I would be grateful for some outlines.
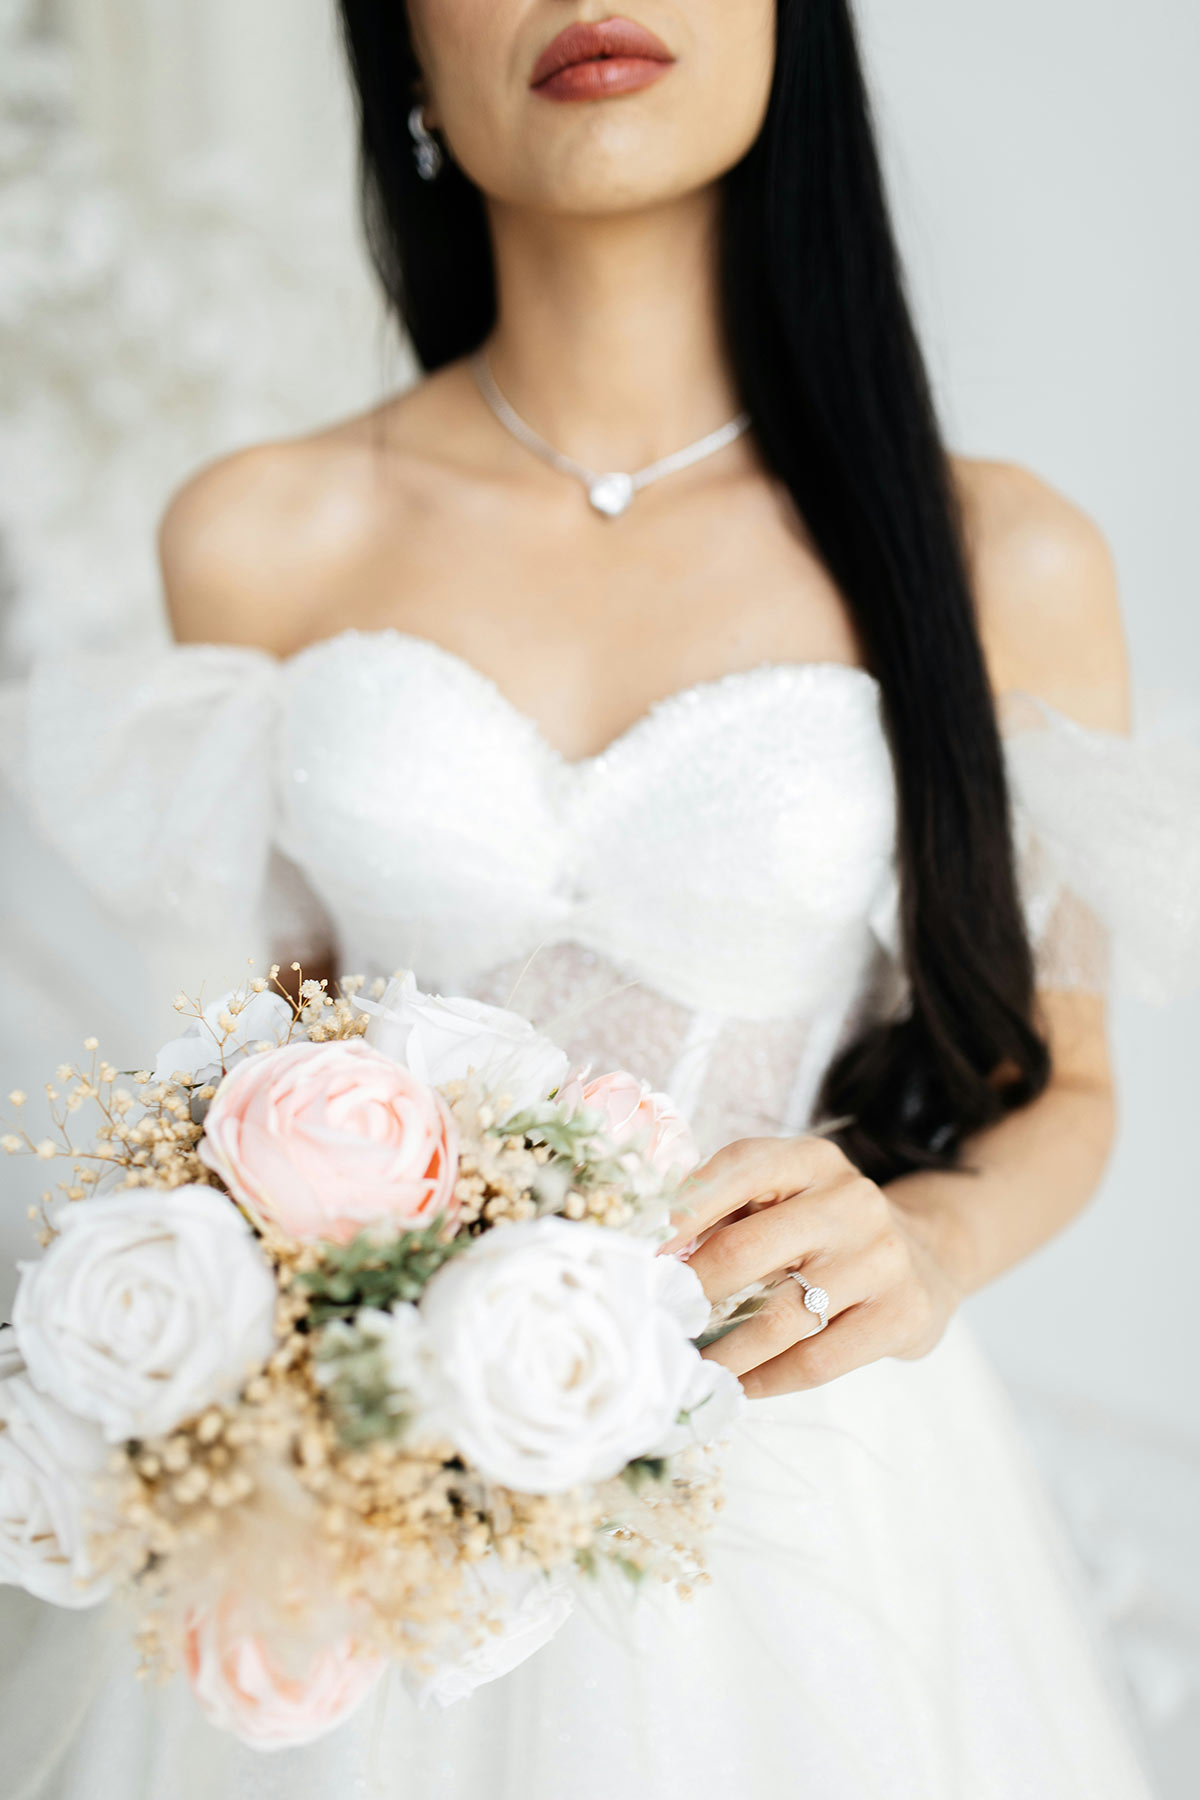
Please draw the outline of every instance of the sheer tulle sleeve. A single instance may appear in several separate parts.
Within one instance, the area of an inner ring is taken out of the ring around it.
[[[1114,972],[1122,986],[1146,998],[1163,1000],[1200,979],[1200,744],[1186,737],[1125,736],[1085,728],[1042,702],[1022,697],[1005,702],[1003,722],[1021,886],[1042,988],[1102,991]]]
[[[275,849],[275,751],[279,666],[265,653],[237,647],[188,645],[145,651],[77,654],[41,667],[25,682],[6,686],[0,706],[0,765],[34,823],[103,903],[126,922],[143,927],[266,933],[313,928],[310,897],[298,872]]]

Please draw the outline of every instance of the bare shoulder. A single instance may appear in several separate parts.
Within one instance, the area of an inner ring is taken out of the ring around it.
[[[159,550],[166,605],[175,636],[181,641],[251,644],[282,653],[299,600],[295,584],[308,585],[313,575],[312,555],[327,559],[332,546],[323,542],[322,515],[329,503],[331,459],[325,448],[306,441],[261,444],[224,457],[194,474],[169,502],[159,530]]]
[[[282,656],[336,627],[339,604],[379,554],[384,532],[390,556],[403,549],[405,515],[422,511],[422,487],[431,479],[428,461],[411,454],[412,414],[429,410],[420,389],[387,402],[373,410],[302,437],[260,444],[221,458],[192,476],[171,499],[160,524],[159,547],[166,607],[178,640],[255,645]]]
[[[1127,660],[1114,563],[1103,533],[1084,511],[1033,473],[1015,465],[960,459],[955,465],[984,644],[996,693],[1031,692],[1092,727],[1127,730],[1129,712]]]

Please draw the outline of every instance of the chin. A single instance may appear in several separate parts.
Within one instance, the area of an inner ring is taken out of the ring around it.
[[[607,216],[666,204],[714,184],[741,156],[740,148],[726,157],[681,158],[663,130],[649,132],[627,126],[618,131],[608,124],[605,129],[572,134],[571,139],[539,147],[537,165],[527,168],[517,191],[503,196],[510,202],[560,214]]]
[[[579,173],[576,180],[558,178],[543,184],[532,202],[540,210],[563,216],[596,217],[614,216],[646,210],[677,200],[682,195],[709,186],[708,180],[649,180],[635,169],[619,168],[600,176],[594,168]]]

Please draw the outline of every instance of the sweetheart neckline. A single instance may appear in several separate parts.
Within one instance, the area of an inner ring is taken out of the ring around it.
[[[583,772],[601,767],[665,715],[681,709],[699,697],[753,682],[830,675],[865,687],[877,701],[880,691],[878,679],[863,667],[830,659],[762,661],[749,667],[698,680],[655,699],[599,751],[580,757],[571,757],[549,738],[538,720],[512,700],[497,681],[468,658],[433,639],[392,626],[364,628],[350,626],[304,646],[277,660],[286,669],[354,642],[377,643],[387,641],[412,647],[455,672],[456,678],[469,681],[480,691],[490,695],[510,717],[522,725],[532,740],[562,770]]]

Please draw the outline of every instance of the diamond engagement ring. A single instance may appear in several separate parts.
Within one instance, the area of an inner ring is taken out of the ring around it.
[[[828,1323],[829,1297],[825,1289],[817,1285],[809,1284],[802,1275],[793,1271],[789,1276],[804,1290],[804,1306],[812,1314],[818,1317],[819,1321],[816,1332],[808,1335],[815,1335],[826,1327]]]

